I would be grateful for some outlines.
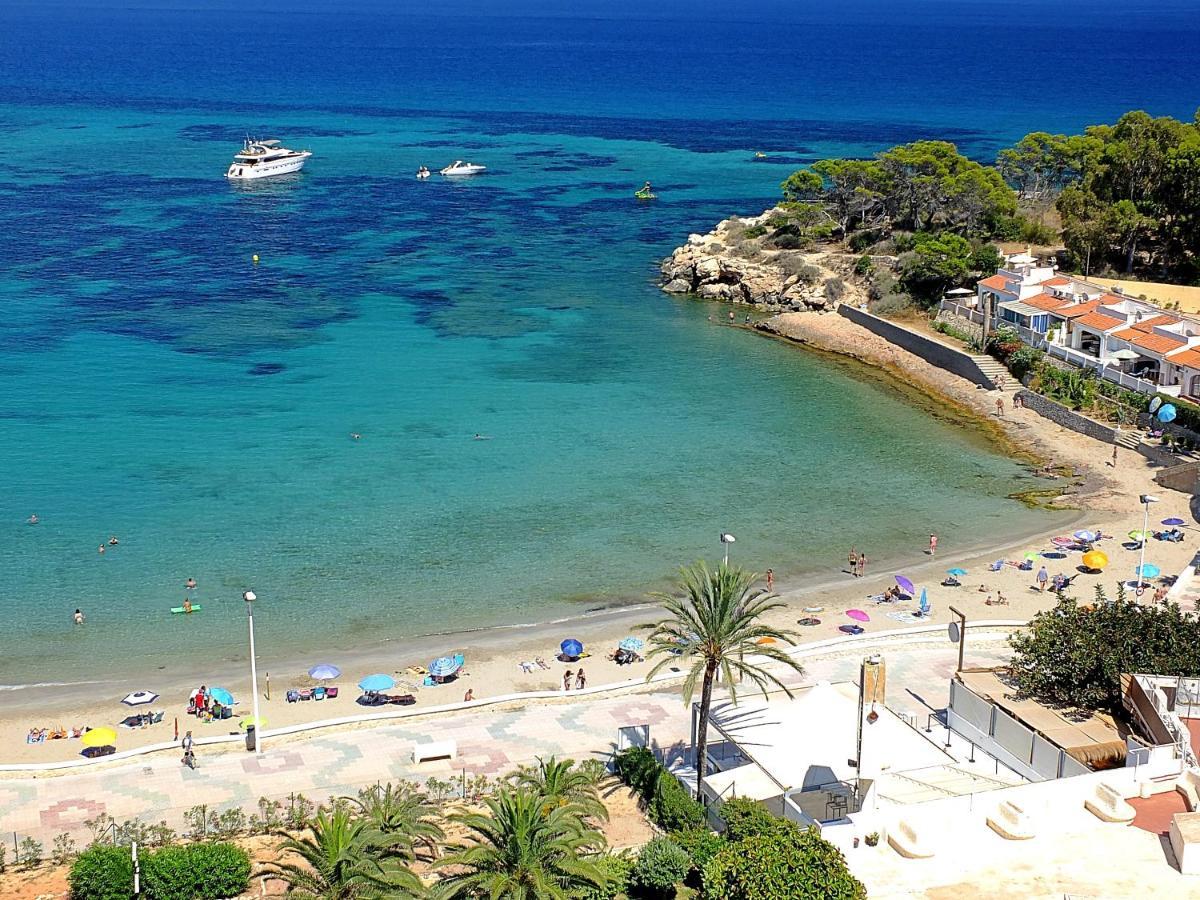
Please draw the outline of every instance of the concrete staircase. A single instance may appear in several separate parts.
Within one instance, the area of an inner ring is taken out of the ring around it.
[[[1140,443],[1140,433],[1130,430],[1123,430],[1118,432],[1115,441],[1117,445],[1136,451]]]
[[[1000,376],[1010,383],[1016,383],[1015,379],[1011,376],[1006,368],[994,358],[986,355],[972,355],[971,359],[990,382],[994,389]]]

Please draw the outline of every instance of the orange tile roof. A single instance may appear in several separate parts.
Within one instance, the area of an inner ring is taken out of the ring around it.
[[[1056,297],[1046,293],[1042,293],[1021,301],[1035,308],[1046,311],[1055,311],[1067,306],[1071,305],[1074,301]]]
[[[1051,286],[1063,286],[1070,283],[1071,279],[1064,277],[1055,277],[1042,282],[1044,285]]]
[[[1200,351],[1190,348],[1169,356],[1168,361],[1176,365],[1200,370]]]
[[[1187,343],[1184,338],[1176,336],[1167,336],[1151,332],[1142,331],[1136,328],[1127,328],[1112,334],[1112,337],[1127,341],[1133,345],[1155,353],[1165,354]]]
[[[1076,305],[1064,308],[1057,313],[1064,318],[1069,319],[1077,318],[1089,313],[1098,308],[1100,301],[1089,301]]]
[[[1161,314],[1135,323],[1132,327],[1138,330],[1145,331],[1150,331],[1156,326],[1160,326],[1177,324],[1182,320],[1169,315]]]
[[[1109,316],[1103,313],[1092,311],[1078,318],[1078,324],[1092,328],[1101,331],[1106,331],[1124,324],[1126,320]]]
[[[983,287],[994,290],[1002,290],[1011,293],[1006,287],[1008,280],[1004,276],[998,275],[994,275],[982,280],[978,283]]]

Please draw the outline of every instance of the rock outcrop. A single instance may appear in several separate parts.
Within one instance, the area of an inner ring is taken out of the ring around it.
[[[767,249],[755,231],[779,211],[772,209],[755,218],[732,218],[721,222],[708,234],[691,234],[686,244],[676,249],[661,265],[662,290],[674,294],[693,294],[703,299],[747,304],[771,311],[821,309],[835,305],[826,296],[824,284],[828,279],[840,277],[842,273],[832,268],[829,254]]]

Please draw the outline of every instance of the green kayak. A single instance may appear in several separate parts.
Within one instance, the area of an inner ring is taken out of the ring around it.
[[[171,608],[171,613],[176,614],[183,614],[186,612],[183,606]],[[194,603],[191,607],[191,611],[192,613],[200,611],[202,608],[202,604]]]

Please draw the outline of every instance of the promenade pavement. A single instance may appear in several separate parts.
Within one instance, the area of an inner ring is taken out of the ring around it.
[[[668,761],[683,757],[690,737],[690,715],[673,686],[581,699],[546,700],[414,717],[394,723],[316,732],[268,742],[259,759],[242,749],[200,753],[196,771],[182,767],[177,754],[162,754],[69,774],[7,777],[0,780],[0,833],[32,836],[49,846],[55,835],[68,832],[82,843],[91,836],[85,821],[105,816],[120,822],[135,818],[184,830],[184,811],[201,803],[219,811],[236,806],[251,814],[261,796],[285,801],[299,793],[316,802],[347,794],[379,781],[485,775],[498,777],[540,757],[603,758],[613,749],[619,726],[649,724],[651,740]],[[944,708],[958,653],[953,644],[881,645],[888,668],[888,703],[895,711],[917,713],[922,724],[928,712]],[[860,661],[871,645],[863,642],[838,653],[806,661],[806,675],[784,679],[792,684],[856,681]],[[410,752],[415,741],[456,740],[459,757],[413,765]],[[971,664],[996,664],[1007,656],[1002,643],[971,648]]]

